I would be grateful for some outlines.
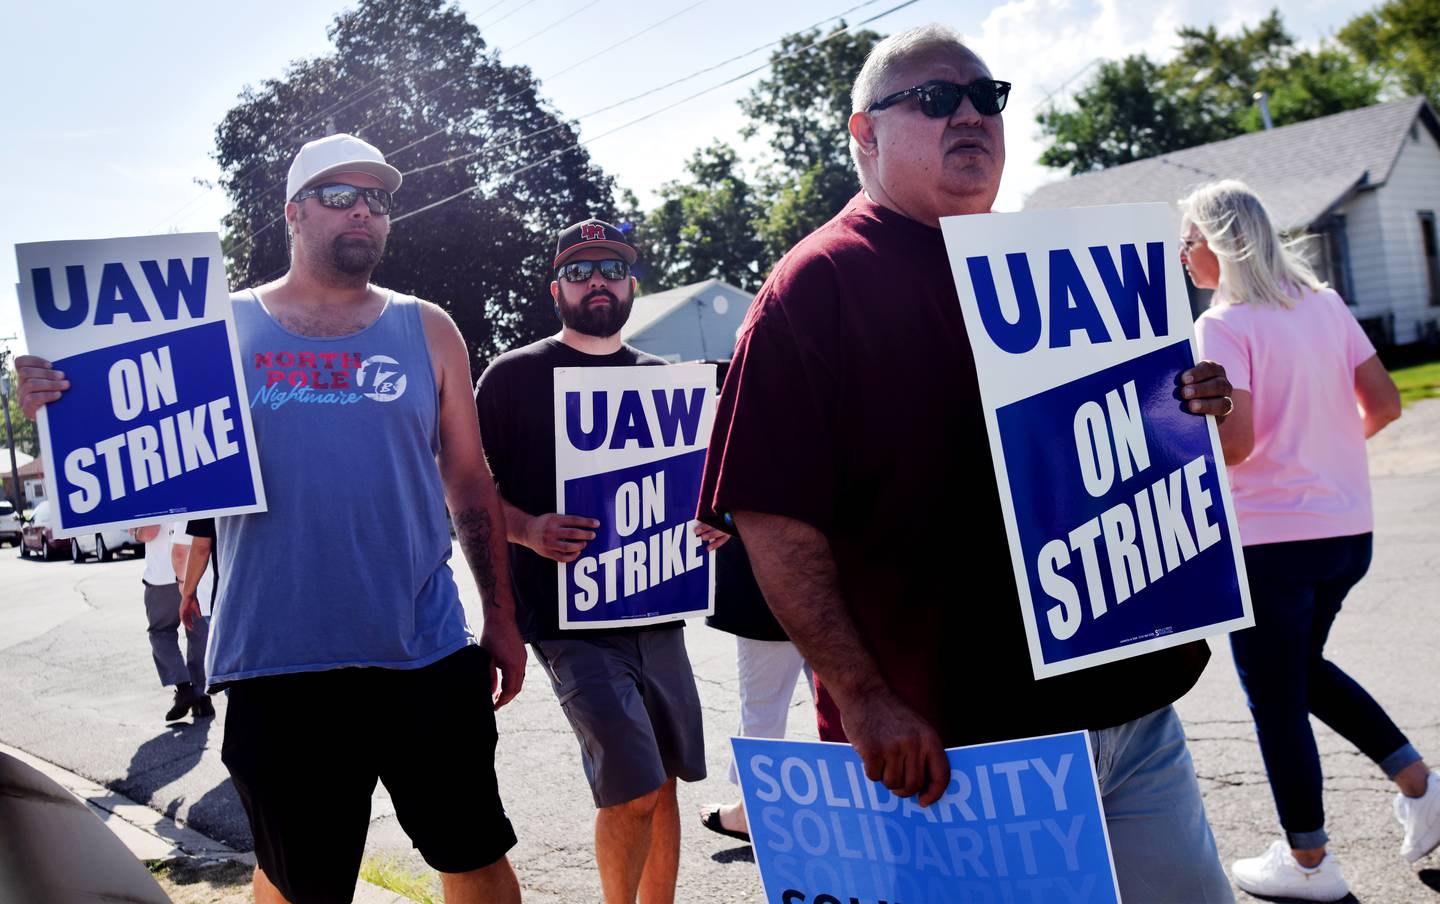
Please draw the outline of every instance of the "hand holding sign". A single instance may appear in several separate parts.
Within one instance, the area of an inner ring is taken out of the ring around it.
[[[531,518],[525,532],[525,545],[541,556],[563,563],[573,562],[583,550],[587,542],[596,538],[595,530],[601,523],[594,518],[556,513],[549,513]]]
[[[899,797],[917,796],[920,806],[929,806],[941,797],[949,781],[950,772],[942,743],[934,729],[886,688],[878,692],[859,693],[844,709],[846,735],[863,760],[866,778],[879,782]]]
[[[1224,368],[1217,363],[1209,361],[1199,361],[1196,366],[1179,375],[1182,386],[1181,393],[1184,399],[1188,400],[1186,407],[1192,413],[1202,415],[1213,415],[1222,420],[1234,410],[1231,395],[1233,388],[1226,377]]]
[[[47,403],[57,401],[70,385],[63,372],[53,369],[51,362],[37,356],[25,355],[16,358],[16,367],[18,379],[18,396],[22,410],[28,418],[36,419],[40,408]]]

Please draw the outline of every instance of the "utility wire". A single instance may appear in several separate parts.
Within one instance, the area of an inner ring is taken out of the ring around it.
[[[639,30],[624,38],[558,71],[535,79],[542,84],[566,74],[606,54],[664,24],[704,4],[707,0],[698,1]],[[449,125],[431,132],[397,149],[387,152],[387,160],[449,130]],[[496,102],[497,107],[529,90],[531,86],[526,87],[506,95]]]
[[[557,123],[529,134],[494,145],[468,152],[406,171],[405,175],[410,175],[486,154],[567,126],[572,122],[580,122],[639,100],[721,68],[781,43],[783,37],[756,47],[658,86],[583,114],[571,120]],[[828,22],[879,2],[879,0],[866,1],[819,22],[803,30],[813,30]],[[745,77],[766,67],[762,66],[742,74],[736,78]],[[810,48],[814,44],[795,50],[790,55]],[[875,19],[871,18],[847,29],[857,27]],[[725,82],[706,91],[720,87],[730,82]],[[894,9],[881,14],[886,16]]]
[[[855,28],[868,24],[914,4],[920,0],[906,0],[901,3],[865,20],[836,31],[817,41],[705,89],[673,103],[650,112],[584,141],[578,141],[543,158],[496,177],[497,181],[515,176],[627,128],[768,68],[776,62],[817,46]],[[485,186],[478,184],[391,219],[393,224],[436,208],[466,195],[480,190]]]
[[[833,32],[811,43],[658,109],[652,111],[584,141],[578,141],[545,157],[494,177],[494,181],[502,181],[559,158],[580,148],[768,68],[777,62],[811,49],[845,33],[876,21],[914,4],[920,0],[906,0],[873,16]],[[657,87],[582,115],[576,121],[603,113],[719,68],[783,42],[783,37]],[[491,146],[411,169],[402,174],[408,176],[502,149],[566,126],[568,122],[562,122],[525,135]],[[483,185],[477,184],[414,210],[392,217],[392,225],[482,189]],[[820,21],[802,30],[807,31],[816,29],[828,22],[873,5],[881,0],[866,1]],[[282,213],[241,239],[240,244],[252,244],[257,237],[285,219]]]

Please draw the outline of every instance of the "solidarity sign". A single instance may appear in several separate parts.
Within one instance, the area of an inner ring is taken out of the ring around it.
[[[561,628],[600,628],[658,623],[713,613],[714,559],[693,531],[705,455],[715,415],[715,368],[710,364],[681,365],[554,369],[557,512],[596,518],[601,524],[579,560],[559,564],[559,615]]]
[[[38,421],[45,468],[45,490],[58,512],[58,536],[169,520],[263,511],[265,503],[249,414],[240,391],[243,384],[221,248],[215,233],[16,245],[22,319],[28,350],[55,363],[72,385],[59,400],[42,407]]]
[[[951,780],[941,800],[922,809],[913,798],[896,798],[881,784],[865,778],[861,759],[848,744],[732,738],[755,855],[768,904],[991,904],[1026,901],[1119,902],[1115,875],[1086,732],[1074,733],[947,750]]]
[[[1174,240],[1179,231],[1167,204],[1146,204],[1072,210],[945,218],[941,223],[974,356],[1034,673],[1045,678],[1253,625],[1238,532],[1214,420],[1185,413],[1178,376],[1195,363],[1193,325]]]

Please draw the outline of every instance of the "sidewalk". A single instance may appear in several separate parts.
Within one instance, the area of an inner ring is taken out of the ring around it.
[[[32,767],[73,794],[143,863],[185,861],[201,866],[228,861],[254,867],[254,853],[236,851],[177,822],[148,806],[136,803],[85,778],[16,748],[0,743],[0,751]],[[354,901],[358,904],[411,904],[410,899],[362,880],[357,885]],[[252,899],[246,886],[235,900],[247,902]]]

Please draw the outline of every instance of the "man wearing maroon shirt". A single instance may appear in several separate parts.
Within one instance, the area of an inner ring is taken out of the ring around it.
[[[1179,721],[1170,704],[1193,686],[1209,657],[1203,641],[1037,682],[1031,671],[971,352],[938,221],[941,216],[990,212],[1004,163],[1003,106],[1007,89],[949,27],[931,25],[890,36],[873,50],[852,89],[851,144],[863,189],[836,217],[798,244],[779,262],[746,317],[720,403],[701,495],[701,518],[742,533],[767,601],[838,704],[845,734],[864,760],[867,776],[926,805],[939,798],[950,780],[943,747],[1089,728],[1123,897],[1143,901],[1230,901],[1233,896],[1219,863]],[[1231,408],[1223,368],[1203,362],[1180,377],[1186,411],[1222,416]]]

